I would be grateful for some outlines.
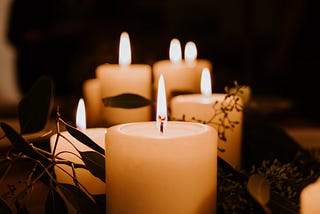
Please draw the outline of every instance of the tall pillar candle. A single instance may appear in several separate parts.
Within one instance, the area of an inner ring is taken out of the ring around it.
[[[103,104],[101,94],[101,85],[99,79],[95,78],[92,78],[85,81],[83,85],[83,92],[84,100],[86,104],[87,121],[87,125],[90,127],[95,127],[104,125],[104,117],[102,116],[103,112],[104,105]]]
[[[101,93],[102,99],[105,98],[116,96],[127,93],[139,95],[149,100],[152,100],[152,77],[151,66],[146,64],[131,64],[131,58],[130,43],[128,34],[123,32],[120,39],[119,58],[119,64],[108,64],[108,63],[100,65],[96,68],[96,75],[101,84]],[[129,122],[148,121],[152,119],[152,106],[144,106],[144,107],[125,109],[126,108],[104,107],[104,116],[108,125],[112,125]]]
[[[106,199],[107,213],[111,214],[118,213],[144,214],[155,213],[167,214],[176,213],[192,214],[197,213],[209,214],[216,213],[217,175],[217,134],[216,130],[209,126],[197,123],[167,121],[167,110],[163,77],[162,75],[159,80],[159,86],[157,104],[157,121],[129,123],[110,127],[106,136]]]
[[[153,213],[163,213],[161,214],[178,213],[190,214],[197,213],[206,213],[211,214],[216,212],[217,172],[217,133],[212,127],[197,123],[175,122],[170,121],[167,125],[165,134],[161,134],[155,122],[141,122],[114,126],[108,129],[108,133],[106,136],[106,179],[107,213],[111,214],[116,213],[146,214]]]
[[[61,158],[65,160],[70,161],[76,164],[85,164],[79,157],[80,157],[78,150],[82,152],[85,151],[92,151],[92,149],[80,142],[71,135],[68,131],[64,131],[60,133],[60,135],[56,147],[55,146],[58,135],[55,134],[50,137],[50,145],[52,153],[55,148],[55,154],[56,158]],[[78,182],[90,193],[96,195],[101,194],[105,194],[105,183],[98,178],[91,174],[89,170],[82,168],[76,168],[75,171],[77,178]],[[85,128],[85,120],[77,122],[77,126],[82,127],[83,132],[97,144],[100,148],[105,149],[105,136],[107,131],[106,128]],[[74,175],[71,167],[64,164],[60,164],[54,167],[57,182],[64,183],[74,184],[73,178],[66,173],[67,171],[70,175]],[[85,115],[84,108],[80,104],[78,107],[77,116],[83,114]]]
[[[188,42],[185,48],[185,60],[182,60],[181,46],[178,39],[175,38],[171,40],[169,54],[169,60],[161,60],[154,63],[153,68],[154,86],[154,90],[156,90],[158,81],[161,73],[166,81],[166,95],[169,100],[175,95],[181,93],[195,93],[200,92],[199,89],[202,68],[207,67],[212,71],[212,65],[209,60],[201,59],[197,59],[197,52],[195,44],[192,42]]]
[[[219,137],[218,142],[218,155],[236,169],[241,167],[241,156],[242,134],[242,128],[243,112],[237,107],[241,108],[242,102],[240,98],[236,96],[232,96],[226,99],[227,94],[219,93],[215,93],[211,94],[211,86],[210,75],[207,70],[206,74],[201,82],[202,88],[202,94],[179,95],[173,98],[170,103],[171,109],[170,119],[175,120],[181,120],[205,123],[217,129]],[[209,80],[210,81],[205,84],[205,80]]]

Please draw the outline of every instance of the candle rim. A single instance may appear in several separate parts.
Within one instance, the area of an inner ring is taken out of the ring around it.
[[[176,139],[194,136],[198,136],[208,132],[214,132],[217,136],[217,131],[212,127],[205,124],[203,124],[195,122],[173,121],[168,121],[167,124],[167,131],[163,134],[158,133],[158,128],[156,124],[156,121],[145,121],[141,122],[132,122],[123,124],[115,125],[109,128],[109,130],[114,129],[119,133],[123,135],[130,136],[137,138],[146,139],[157,139],[161,140]],[[126,132],[125,129],[131,126],[142,126],[147,125],[148,127],[152,127],[152,131],[154,130],[156,134],[154,135],[147,134],[143,135],[139,134],[135,134],[132,132]],[[190,132],[186,134],[181,134],[172,136],[170,133],[172,130],[172,126],[178,127],[180,131],[184,129],[182,128],[186,126],[184,125],[189,125],[191,129],[193,127],[195,127],[199,128],[194,132]],[[169,135],[166,134],[168,133]]]

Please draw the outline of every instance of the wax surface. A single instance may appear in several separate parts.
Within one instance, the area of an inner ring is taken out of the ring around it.
[[[319,204],[320,196],[320,180],[317,180],[317,181],[308,185],[301,191],[300,200],[300,213],[303,214],[315,214],[320,213],[320,208]]]
[[[84,100],[86,104],[86,111],[87,125],[90,127],[96,127],[103,124],[104,120],[102,116],[104,106],[102,101],[101,90],[101,86],[100,82],[98,78],[92,78],[94,79],[89,79],[84,82],[83,86],[83,90]]]
[[[202,59],[198,59],[193,64],[189,64],[184,61],[178,64],[174,64],[169,60],[161,60],[157,62],[153,65],[154,89],[157,90],[158,86],[158,80],[161,74],[164,76],[165,83],[166,87],[166,95],[168,99],[171,99],[171,93],[177,91],[184,91],[191,92],[195,93],[200,92],[200,83],[202,71],[203,68],[206,67],[212,72],[212,65],[210,61]]]
[[[107,213],[137,213],[141,214],[148,213],[159,213],[163,214],[170,213],[216,213],[217,174],[217,132],[211,127],[200,124],[179,122],[168,122],[166,129],[164,134],[160,134],[155,122],[141,122],[135,123],[123,124],[109,128],[106,137],[106,173]]]
[[[221,104],[225,98],[226,94],[219,93],[215,93],[208,97],[206,97],[200,94],[183,95],[177,96],[172,99],[170,104],[171,110],[170,118],[173,120],[180,120],[184,118],[186,122],[187,121],[196,121],[200,120],[201,122],[206,121],[208,125],[212,126],[216,129],[222,129],[220,119],[223,119],[223,115],[217,115],[209,124],[208,122],[218,110],[219,111]],[[243,115],[242,111],[238,111],[234,108],[232,112],[228,112],[228,116],[229,120],[234,121],[240,122],[234,126],[234,128],[229,129],[225,129],[225,133],[227,140],[225,141],[218,139],[218,147],[224,150],[224,152],[218,151],[218,155],[227,162],[235,168],[241,168],[241,155],[242,133],[242,126]],[[214,109],[213,106],[217,101],[217,105]],[[238,102],[241,104],[241,100]],[[226,125],[230,125],[227,122]]]
[[[101,95],[102,99],[105,98],[115,96],[126,93],[129,93],[139,95],[147,99],[152,100],[152,77],[151,66],[143,64],[133,64],[125,66],[121,66],[116,64],[104,64],[97,67],[96,72],[96,77],[100,80],[101,84]],[[124,123],[129,122],[146,121],[150,121],[152,118],[152,110],[151,106],[146,106],[144,107],[130,109],[107,107],[104,108],[104,116],[106,121],[108,125],[112,125]]]
[[[105,183],[98,178],[92,175],[88,170],[80,168],[76,169],[76,175],[79,182],[92,194],[105,194]],[[85,134],[98,144],[101,148],[105,149],[105,140],[106,128],[93,128],[85,130]],[[60,136],[59,139],[55,154],[56,154],[62,151],[67,151],[76,154],[80,156],[76,149],[73,146]],[[73,179],[63,171],[57,167],[54,167],[57,182],[65,183],[74,184]],[[92,149],[88,147],[74,138],[66,131],[61,133],[64,136],[69,140],[76,146],[78,150],[83,151],[92,151]],[[73,162],[81,164],[84,164],[83,161],[74,155],[69,153],[62,153],[58,156],[60,157]],[[56,140],[57,134],[51,136],[50,140],[51,152]],[[61,164],[59,166],[68,172],[72,175],[72,171],[70,166],[65,165]]]

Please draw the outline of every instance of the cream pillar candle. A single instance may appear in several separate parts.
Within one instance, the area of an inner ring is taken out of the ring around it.
[[[104,123],[104,117],[102,116],[104,107],[101,95],[101,87],[99,79],[95,78],[93,78],[85,81],[83,85],[83,92],[84,100],[86,104],[87,125],[90,127],[102,126]]]
[[[243,105],[241,99],[237,97],[225,99],[226,94],[218,93],[211,94],[211,87],[210,74],[208,70],[204,69],[206,74],[201,82],[202,88],[202,94],[179,95],[173,98],[170,103],[171,109],[170,119],[175,120],[196,121],[207,124],[217,129],[220,137],[225,135],[226,141],[219,137],[218,142],[219,152],[218,150],[218,155],[236,169],[241,167],[241,155],[242,133],[242,129],[243,111],[238,111],[236,107],[227,112],[227,118],[224,113],[226,109],[225,106]],[[235,120],[238,124],[232,124]],[[206,83],[205,85],[205,80],[210,80]],[[221,108],[224,108],[223,112]]]
[[[171,40],[170,47],[169,56],[169,60],[161,60],[154,63],[153,68],[154,85],[154,89],[156,92],[158,80],[161,74],[163,75],[166,82],[166,97],[170,100],[173,94],[177,92],[188,92],[195,93],[199,92],[200,86],[200,81],[202,69],[207,66],[212,71],[212,65],[209,60],[201,59],[197,59],[197,52],[195,44],[192,42],[188,42],[185,48],[185,60],[182,60],[181,46],[178,39],[175,38]]]
[[[316,214],[320,213],[320,207],[319,203],[320,197],[320,180],[318,179],[317,181],[308,185],[301,191],[300,198],[300,214]]]
[[[200,86],[202,71],[204,68],[208,68],[210,72],[214,69],[213,68],[212,64],[209,60],[205,59],[197,59],[197,48],[194,42],[192,41],[190,41],[186,43],[184,51],[185,61],[186,65],[194,71],[195,75],[194,81],[195,87],[194,91],[196,92],[200,92]]]
[[[96,75],[101,84],[101,96],[104,98],[115,96],[126,93],[136,94],[152,101],[152,77],[151,66],[146,64],[131,64],[131,56],[130,43],[128,34],[125,32],[121,34],[119,53],[119,64],[103,64],[97,67],[96,71]],[[108,125],[112,125],[129,122],[144,121],[148,121],[152,119],[152,106],[145,106],[143,107],[129,109],[109,107],[104,107],[104,116]]]
[[[79,151],[92,151],[92,149],[80,142],[71,135],[66,131],[60,133],[66,138],[66,139],[61,136],[59,137],[55,152],[56,156],[66,160],[71,161],[78,164],[84,164],[84,162],[79,158],[80,156],[79,152],[66,140],[67,139],[76,147]],[[86,169],[80,168],[76,168],[75,170],[77,178],[80,184],[85,187],[88,192],[92,194],[105,194],[105,183],[98,178],[91,174],[91,172]],[[83,132],[90,138],[98,145],[105,150],[105,136],[107,131],[106,128],[93,128],[85,129],[85,121],[78,121],[76,126],[82,126]],[[72,178],[62,170],[66,170],[69,174],[73,175],[71,167],[63,164],[59,164],[59,167],[55,166],[54,169],[56,176],[56,180],[61,183],[75,184]],[[57,134],[53,134],[50,139],[50,143],[51,151],[53,151],[57,136]],[[80,103],[79,106],[77,116],[79,118],[78,114],[82,115],[82,120],[85,118],[84,108]],[[80,99],[79,103],[82,101]]]
[[[116,213],[146,214],[153,213],[182,213],[186,214],[199,213],[206,213],[211,214],[216,212],[217,173],[217,135],[215,130],[211,127],[197,123],[176,122],[170,121],[167,125],[165,134],[161,134],[155,122],[141,122],[118,125],[109,128],[106,137],[106,179],[107,213],[111,214]]]
[[[116,213],[146,214],[153,213],[169,214],[174,213],[192,214],[197,213],[211,214],[216,212],[217,182],[217,134],[216,130],[209,126],[197,123],[166,121],[165,110],[157,109],[157,122],[140,122],[117,125],[109,128],[106,137],[106,201],[107,213],[111,214]]]

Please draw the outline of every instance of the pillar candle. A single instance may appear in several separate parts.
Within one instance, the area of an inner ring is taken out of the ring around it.
[[[211,214],[216,212],[217,172],[217,132],[212,127],[198,123],[194,123],[167,121],[167,109],[163,76],[160,76],[157,103],[156,122],[141,122],[122,124],[109,128],[106,137],[106,199],[107,213],[111,214],[116,213],[146,214],[153,213],[160,213],[164,214],[177,213],[204,213]]]
[[[308,185],[301,191],[300,198],[300,213],[303,214],[315,214],[320,213],[320,208],[319,204],[320,196],[320,180],[318,179],[317,181]]]
[[[129,37],[127,33],[123,32],[120,39],[119,58],[119,64],[110,64],[108,63],[100,65],[96,68],[96,75],[101,84],[101,96],[104,98],[115,96],[125,93],[137,94],[147,99],[152,100],[152,77],[151,66],[146,64],[131,64],[131,53]],[[104,117],[109,126],[122,123],[141,121],[148,121],[152,119],[152,106],[145,106],[143,107],[129,109],[110,107],[104,107]]]
[[[142,122],[123,124],[109,128],[106,137],[106,179],[107,213],[111,214],[116,213],[147,214],[152,213],[185,213],[183,214],[204,213],[211,214],[216,212],[217,170],[217,133],[212,127],[197,123],[177,122],[169,121],[167,125],[165,133],[161,134],[155,122]]]
[[[182,57],[180,41],[175,38],[171,40],[169,54],[169,60],[161,60],[154,63],[153,68],[154,86],[154,90],[156,90],[158,86],[157,85],[161,73],[166,81],[166,97],[170,100],[173,94],[177,92],[188,93],[195,93],[199,92],[200,84],[201,73],[203,68],[207,67],[212,71],[212,65],[210,61],[205,59],[197,59],[197,50],[194,42],[188,42],[185,48],[185,60],[182,60]]]
[[[170,119],[175,120],[196,121],[207,124],[217,129],[218,133],[223,131],[226,137],[226,141],[221,138],[218,139],[218,145],[221,150],[218,151],[218,155],[236,169],[241,167],[241,155],[242,133],[242,127],[243,113],[235,108],[231,111],[229,111],[226,119],[221,109],[222,106],[234,104],[234,100],[229,99],[225,100],[226,94],[222,93],[211,93],[211,87],[210,74],[208,69],[204,69],[206,74],[201,82],[202,90],[202,94],[179,95],[173,98],[170,103],[171,109]],[[233,128],[231,126],[230,121],[236,121],[240,124],[235,124]],[[238,105],[242,105],[241,99],[237,100]],[[228,125],[230,128],[227,129],[223,127]],[[207,83],[204,81],[207,80]]]
[[[78,164],[85,164],[78,156],[80,156],[79,152],[66,140],[67,138],[79,151],[92,151],[92,149],[80,142],[66,131],[60,133],[66,138],[65,140],[62,136],[59,136],[58,142],[56,147],[55,154],[60,154],[57,156],[66,160],[71,161]],[[91,174],[91,172],[86,169],[80,168],[76,168],[75,170],[77,178],[80,184],[83,185],[88,192],[92,194],[105,194],[105,183],[98,178]],[[81,128],[86,135],[90,138],[98,145],[105,150],[105,136],[107,131],[106,128],[88,128],[87,130],[83,124],[85,121],[77,122],[77,126]],[[56,176],[57,182],[64,183],[74,184],[72,177],[71,177],[62,170],[63,169],[69,173],[69,174],[73,175],[71,167],[63,164],[59,164],[59,167],[55,166],[54,169]],[[53,134],[50,139],[50,143],[51,151],[53,151],[57,136],[57,134]],[[78,106],[77,116],[79,119],[79,115],[85,115],[84,107],[81,105]],[[82,120],[86,116],[82,116]],[[80,99],[79,103],[82,101]],[[62,169],[58,168],[61,167]]]
[[[83,85],[83,92],[84,100],[86,104],[87,125],[90,127],[95,127],[104,125],[104,117],[102,116],[104,107],[101,95],[101,87],[99,79],[95,78],[93,78],[85,81]]]

